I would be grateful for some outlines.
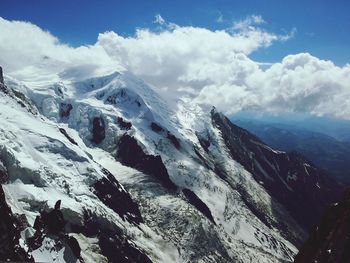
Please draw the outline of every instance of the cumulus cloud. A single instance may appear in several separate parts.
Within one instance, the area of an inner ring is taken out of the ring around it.
[[[241,30],[231,28],[224,30],[218,30],[214,31],[203,28],[184,26],[182,27],[169,23],[162,19],[163,30],[155,32],[149,29],[138,29],[134,37],[123,37],[114,32],[107,32],[99,35],[96,45],[102,46],[110,57],[121,60],[126,68],[155,86],[169,91],[184,90],[184,85],[192,88],[188,90],[203,88],[205,84],[227,76],[228,71],[233,70],[237,67],[242,66],[239,58],[243,55],[248,55],[257,49],[270,46],[273,42],[277,41],[286,36],[282,36],[271,33],[259,28],[252,27]],[[250,19],[261,23],[261,18],[255,17]]]
[[[291,55],[284,58],[281,63],[275,63],[271,67],[264,71],[259,68],[250,71],[242,77],[238,83],[233,83],[229,81],[219,82],[213,85],[209,85],[203,88],[197,98],[200,101],[207,103],[214,100],[220,107],[225,109],[229,114],[241,110],[255,110],[275,112],[305,112],[321,116],[325,115],[342,118],[350,119],[350,66],[338,67],[329,61],[321,60],[306,53]],[[222,94],[226,94],[224,99],[217,101],[219,97],[223,97]]]
[[[281,62],[272,64],[259,63],[249,58],[250,54],[259,49],[268,47],[278,41],[285,41],[294,36],[296,29],[285,35],[279,35],[261,28],[267,23],[261,16],[250,16],[234,23],[230,28],[215,31],[204,28],[176,25],[157,15],[154,22],[160,27],[155,30],[147,29],[137,29],[135,35],[127,37],[121,36],[114,32],[107,32],[99,34],[97,42],[93,45],[74,48],[62,43],[51,34],[28,22],[8,21],[0,18],[0,63],[7,73],[27,83],[40,83],[41,79],[46,80],[73,80],[118,70],[128,70],[149,83],[166,97],[171,99],[187,96],[200,103],[211,104],[228,114],[241,110],[258,110],[276,112],[286,111],[307,112],[318,115],[328,115],[350,119],[350,66],[339,67],[328,61],[321,60],[307,53],[286,56]]]
[[[17,21],[9,21],[0,17],[0,63],[6,72],[14,77],[31,84],[39,84],[60,79],[59,75],[68,76],[77,75],[77,69],[81,68],[80,77],[87,77],[92,74],[102,74],[113,69],[118,69],[118,63],[110,58],[102,47],[97,45],[89,46],[81,46],[77,48],[73,48],[60,42],[57,38],[48,32],[29,22]],[[68,73],[70,69],[75,72]]]

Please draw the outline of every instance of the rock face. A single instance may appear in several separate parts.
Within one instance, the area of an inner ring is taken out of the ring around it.
[[[102,224],[100,218],[90,211],[86,211],[84,215],[84,221],[83,228],[79,230],[85,235],[89,237],[97,237],[99,246],[101,248],[101,252],[108,260],[108,262],[115,263],[152,263],[152,261],[140,250],[131,242],[129,241],[127,236],[123,234],[123,230],[111,224]]]
[[[269,145],[274,148],[284,151],[295,151],[301,153],[315,165],[320,168],[325,170],[329,174],[346,183],[346,184],[350,183],[349,171],[350,169],[350,141],[341,141],[322,133],[310,131],[294,126],[249,120],[235,120],[235,124],[250,131]]]
[[[129,245],[128,241],[117,235],[113,236],[114,235],[101,234],[99,238],[99,243],[103,254],[108,258],[109,262],[114,263],[152,263],[152,261],[144,254],[130,244]]]
[[[327,204],[334,202],[340,195],[344,188],[311,164],[301,155],[297,153],[288,153],[276,151],[267,146],[259,139],[247,131],[231,123],[230,120],[220,113],[213,110],[212,115],[213,124],[221,131],[225,143],[228,148],[233,159],[237,161],[247,170],[252,173],[256,181],[260,182],[273,197],[287,208],[300,225],[308,229],[317,222]]]
[[[178,149],[180,149],[180,143],[178,139],[173,134],[162,127],[156,123],[154,122],[152,122],[150,126],[153,131],[157,133],[161,134],[165,137]]]
[[[42,213],[41,217],[43,222],[46,227],[47,225],[47,231],[52,234],[56,234],[56,235],[64,231],[64,228],[66,223],[64,219],[63,214],[60,209],[61,201],[62,200],[58,200],[55,205],[54,209],[48,213]]]
[[[143,222],[138,206],[131,198],[129,194],[125,191],[119,183],[113,176],[111,173],[104,169],[104,171],[107,176],[94,183],[93,188],[94,188],[94,192],[100,200],[123,218],[126,218],[129,222],[137,224]]]
[[[27,109],[31,114],[36,115],[38,114],[38,110],[37,109],[29,98],[21,92],[15,89],[10,88],[6,85],[4,83],[2,74],[0,74],[0,92],[11,98],[17,102],[21,107]]]
[[[132,124],[131,123],[126,121],[122,118],[121,117],[117,117],[117,121],[118,125],[120,128],[120,129],[125,130],[130,130],[132,126]]]
[[[327,209],[320,222],[311,232],[308,240],[300,250],[295,259],[295,263],[311,263],[315,262],[320,263],[346,263],[350,262],[350,191],[348,191],[340,202],[334,204]]]
[[[4,81],[2,68],[0,65],[0,83],[4,84]]]
[[[93,119],[92,126],[92,142],[96,144],[98,144],[102,142],[105,138],[105,124],[104,120],[100,117],[96,117]]]
[[[212,223],[216,224],[214,220],[210,210],[207,206],[195,193],[188,189],[183,189],[183,192],[186,197],[193,206],[195,207],[209,219]]]
[[[59,130],[72,144],[77,145],[78,145],[76,141],[71,137],[70,137],[64,128],[59,128]]]
[[[132,137],[126,134],[119,139],[117,146],[117,159],[121,161],[125,165],[129,166],[143,172],[156,178],[166,187],[173,190],[177,188],[174,183],[170,180],[169,175],[165,166],[164,165],[160,156],[147,155],[138,144],[136,140]]]
[[[62,247],[66,247],[65,253],[68,258],[68,251],[74,255],[76,259],[74,260],[81,258],[80,252],[81,250],[78,241],[73,237],[69,236],[65,234],[65,226],[67,222],[64,218],[63,214],[60,208],[61,200],[58,200],[55,205],[54,209],[50,211],[42,211],[40,215],[36,217],[33,227],[36,231],[32,237],[28,238],[28,246],[30,251],[34,251],[44,245],[44,239],[47,237],[54,237],[54,244],[51,249],[59,251]],[[73,255],[69,255],[70,257]]]
[[[19,245],[20,231],[22,230],[15,216],[13,215],[11,210],[7,204],[5,199],[5,195],[2,187],[0,184],[0,246],[0,261],[19,261],[34,262],[33,258]]]
[[[63,101],[60,105],[60,111],[59,113],[61,118],[64,118],[69,117],[71,111],[73,107],[72,106],[70,103],[63,103]]]

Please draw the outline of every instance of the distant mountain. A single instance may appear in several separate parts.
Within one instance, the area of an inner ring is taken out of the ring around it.
[[[260,122],[272,124],[277,125],[285,125],[307,131],[319,133],[330,136],[334,138],[339,141],[345,142],[350,142],[350,120],[346,120],[333,118],[329,117],[320,117],[304,113],[278,113],[280,114],[249,112],[244,111],[236,113],[229,118],[234,122],[238,120],[251,120],[255,122]]]
[[[317,166],[325,170],[330,174],[335,176],[343,182],[350,183],[350,143],[348,142],[340,141],[330,136],[320,133],[311,131],[290,125],[264,122],[256,120],[235,120],[234,122],[238,125],[248,130],[264,141],[266,143],[277,149],[284,151],[294,151],[302,153],[304,155]]]

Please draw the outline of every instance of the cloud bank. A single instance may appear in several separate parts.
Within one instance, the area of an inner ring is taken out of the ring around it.
[[[230,28],[214,31],[204,28],[176,25],[157,15],[154,21],[155,29],[137,29],[134,36],[125,37],[113,32],[100,33],[95,44],[74,48],[64,44],[51,34],[28,22],[10,21],[0,18],[0,63],[8,74],[31,85],[41,85],[47,81],[72,80],[110,73],[117,70],[128,70],[149,83],[165,96],[170,99],[188,96],[201,103],[213,105],[228,114],[243,110],[257,110],[273,112],[305,112],[317,115],[327,115],[341,118],[350,119],[350,64],[340,68],[330,61],[321,60],[307,53],[286,56],[281,62],[272,64],[268,69],[261,69],[261,64],[249,58],[250,54],[258,49],[267,48],[274,43],[286,41],[294,36],[296,30],[292,29],[289,34],[281,35],[266,31],[263,27],[266,23],[262,17],[254,15],[233,23]]]

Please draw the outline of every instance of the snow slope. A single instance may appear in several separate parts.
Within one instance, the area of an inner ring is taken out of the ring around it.
[[[118,72],[111,75],[72,83],[62,82],[40,87],[28,87],[9,77],[5,78],[6,87],[1,84],[0,101],[0,160],[8,174],[3,184],[6,200],[14,214],[24,214],[28,223],[22,232],[21,244],[36,261],[65,262],[64,251],[70,247],[56,248],[59,237],[47,234],[40,247],[34,250],[28,246],[28,237],[33,236],[36,217],[44,210],[52,210],[57,200],[61,200],[61,210],[66,221],[65,233],[75,238],[82,249],[81,258],[74,261],[97,262],[142,262],[142,257],[154,262],[292,262],[293,256],[297,253],[296,244],[305,237],[305,230],[284,205],[270,193],[261,181],[238,160],[233,157],[221,130],[214,122],[212,113],[186,99],[179,100],[176,106],[170,106],[148,85],[128,72]],[[265,150],[275,154],[280,154],[265,146]],[[99,231],[88,231],[87,225]],[[267,180],[271,176],[264,170]],[[106,249],[115,246],[115,250]],[[290,187],[283,178],[283,183]]]

